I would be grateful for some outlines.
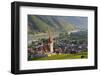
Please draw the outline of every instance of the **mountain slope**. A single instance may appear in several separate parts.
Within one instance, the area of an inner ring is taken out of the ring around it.
[[[59,31],[60,32],[65,31],[69,32],[67,31],[72,31],[78,29],[86,29],[86,25],[87,25],[84,20],[86,20],[86,17],[85,19],[83,18],[77,17],[73,17],[65,16],[67,17],[63,16],[52,16],[38,15],[28,15],[28,32],[31,33],[44,32],[44,33],[48,31],[48,29],[53,32],[58,32]],[[83,28],[82,26],[83,24]]]

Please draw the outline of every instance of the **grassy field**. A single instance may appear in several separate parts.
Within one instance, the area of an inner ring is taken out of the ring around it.
[[[31,60],[55,60],[68,59],[84,59],[88,58],[88,56],[87,52],[80,52],[82,53],[72,54],[51,54],[47,57],[39,58],[34,58]]]

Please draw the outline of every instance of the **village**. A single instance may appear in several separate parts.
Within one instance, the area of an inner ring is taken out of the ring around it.
[[[71,37],[68,38],[69,34],[68,34],[66,38],[66,35],[62,36],[61,36],[58,38],[53,37],[50,31],[48,33],[48,39],[42,39],[39,41],[32,42],[32,46],[30,47],[28,47],[28,60],[36,59],[45,57],[49,57],[53,55],[69,54],[76,54],[82,52],[87,52],[88,48],[87,50],[87,40],[83,39],[79,40],[80,39],[71,39]],[[84,58],[83,54],[82,56],[81,54],[80,58]]]

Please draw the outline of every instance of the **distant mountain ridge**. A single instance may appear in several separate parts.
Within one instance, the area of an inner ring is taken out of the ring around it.
[[[44,32],[44,33],[48,31],[48,29],[54,32],[61,31],[69,31],[67,32],[79,29],[80,30],[87,30],[87,18],[83,17],[75,17],[71,16],[73,17],[61,16],[52,16],[38,15],[28,15],[28,31],[29,33]]]

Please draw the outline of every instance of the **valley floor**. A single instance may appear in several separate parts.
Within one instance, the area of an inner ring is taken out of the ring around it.
[[[33,60],[55,60],[68,59],[84,59],[88,58],[88,53],[86,52],[80,52],[82,53],[72,54],[48,54],[48,57],[36,58],[31,59]]]

